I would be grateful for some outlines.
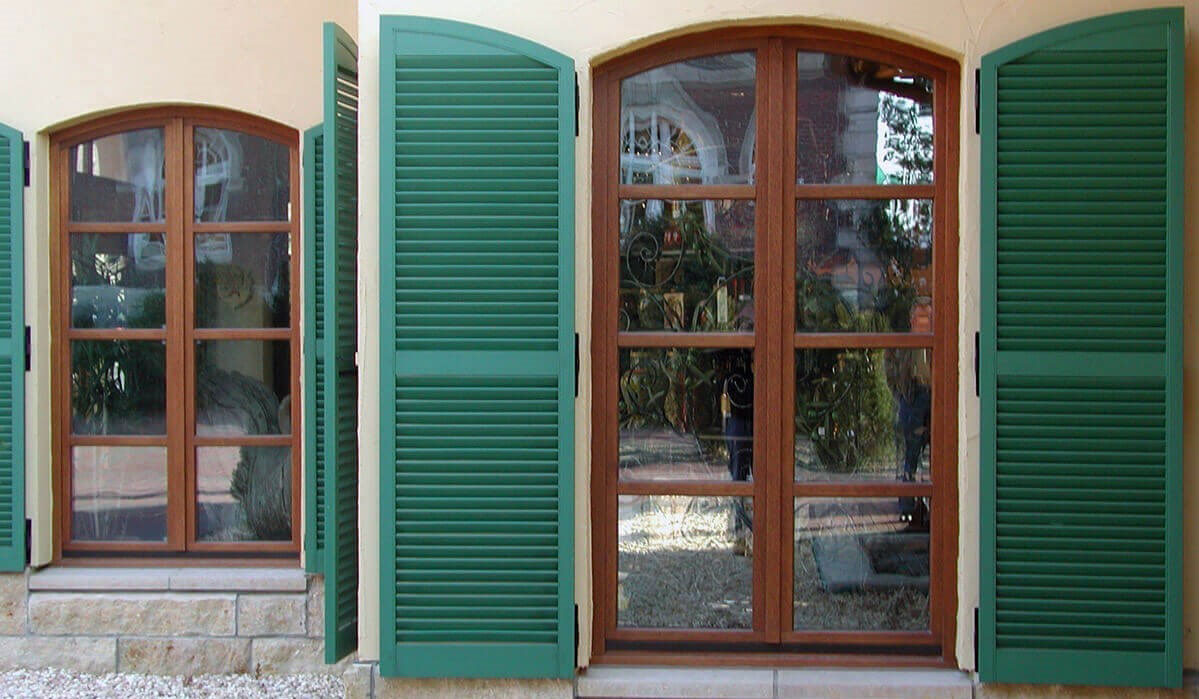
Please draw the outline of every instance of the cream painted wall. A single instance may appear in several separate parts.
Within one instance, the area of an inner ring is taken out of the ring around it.
[[[978,199],[979,139],[973,132],[973,72],[982,55],[1022,37],[1072,21],[1114,12],[1164,5],[1146,0],[864,0],[667,0],[491,0],[359,0],[361,81],[360,166],[360,309],[360,351],[362,355],[361,482],[362,580],[378,580],[378,469],[364,467],[378,462],[378,319],[371,301],[378,293],[379,16],[390,14],[424,15],[478,24],[522,36],[573,57],[580,74],[580,137],[577,142],[576,326],[580,329],[583,370],[577,409],[577,597],[584,620],[580,635],[582,663],[588,658],[590,604],[588,499],[589,319],[591,276],[590,223],[590,64],[665,36],[731,23],[810,23],[860,29],[921,45],[962,61],[960,212],[959,474],[960,500],[959,599],[957,656],[960,667],[972,668],[973,609],[978,601],[978,401],[973,392],[973,334],[979,327],[979,222]],[[1196,382],[1198,326],[1192,321],[1199,310],[1199,248],[1190,235],[1196,225],[1199,194],[1188,191],[1187,212],[1186,361],[1185,532],[1193,540],[1199,521],[1199,386]],[[1199,0],[1177,0],[1187,6],[1187,179],[1195,183],[1199,166],[1199,68],[1193,36],[1199,25]],[[1185,666],[1199,669],[1199,643],[1192,631],[1199,622],[1199,553],[1186,549]],[[367,584],[361,594],[360,651],[364,658],[378,658],[378,588]]]
[[[21,130],[32,145],[32,187],[26,190],[26,320],[34,328],[32,372],[27,383],[27,514],[33,521],[33,564],[47,564],[52,554],[52,510],[50,442],[49,303],[49,133],[59,127],[97,113],[152,104],[186,103],[239,110],[271,119],[301,131],[323,119],[321,91],[321,23],[331,19],[355,34],[357,15],[354,0],[207,0],[198,3],[179,0],[41,0],[15,8],[0,26],[0,44],[6,47],[0,63],[0,81],[6,96],[0,103],[0,121]]]

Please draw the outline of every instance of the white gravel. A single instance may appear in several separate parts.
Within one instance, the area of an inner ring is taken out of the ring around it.
[[[273,699],[340,699],[344,694],[344,685],[339,677],[324,675],[292,675],[270,676],[237,675],[157,676],[121,673],[94,675],[52,669],[39,671],[19,670],[0,673],[0,699],[46,698],[51,699],[131,699],[143,697],[193,699],[205,698],[234,699],[269,697]]]

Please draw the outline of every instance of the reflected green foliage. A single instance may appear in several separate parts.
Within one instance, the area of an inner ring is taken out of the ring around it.
[[[681,330],[699,332],[747,330],[752,328],[752,316],[740,312],[751,300],[753,277],[753,209],[745,202],[640,202],[623,207],[621,246],[621,327],[625,330]],[[705,204],[714,208],[717,231],[710,230],[705,221]],[[650,203],[660,205],[662,210],[655,215]],[[739,242],[742,249],[732,249]]]
[[[896,400],[888,383],[886,350],[880,349],[797,351],[796,434],[810,440],[822,465],[829,471],[846,473],[856,470],[859,465],[882,460],[894,447],[894,417],[896,413]],[[844,331],[876,332],[883,322],[876,313],[847,314]]]

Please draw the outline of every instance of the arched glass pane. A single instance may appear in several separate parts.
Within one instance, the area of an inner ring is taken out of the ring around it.
[[[109,135],[77,144],[70,149],[68,165],[71,179],[69,189],[71,221],[108,222],[160,222],[165,220],[165,199],[164,132],[163,128],[150,128]]]
[[[858,185],[931,183],[933,178],[933,81],[927,77],[902,68],[864,59],[823,53],[799,52],[797,60],[796,178],[798,184],[851,184]]]
[[[693,58],[652,69],[625,79],[621,83],[620,143],[621,182],[628,184],[745,184],[753,182],[755,134],[755,85],[756,59],[753,51]]]
[[[286,145],[258,136],[225,129],[196,128],[194,134],[194,221],[201,222],[243,221],[288,221],[290,189],[289,150]]]

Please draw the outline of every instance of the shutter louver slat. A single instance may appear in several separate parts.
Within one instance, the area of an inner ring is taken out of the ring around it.
[[[325,419],[325,308],[322,291],[325,283],[324,247],[325,229],[324,196],[324,149],[323,126],[318,125],[305,132],[304,192],[306,225],[304,248],[305,282],[305,315],[304,344],[305,366],[304,386],[306,399],[304,412],[305,432],[305,478],[306,496],[305,543],[306,571],[313,573],[322,573],[325,554],[325,521],[326,507],[324,466],[326,430]]]
[[[23,195],[24,170],[23,141],[21,133],[0,124],[0,571],[17,572],[25,570],[27,554],[26,547],[24,431],[24,390]]]
[[[357,114],[358,110],[357,47],[347,33],[333,23],[324,24],[324,118],[322,133],[324,163],[321,196],[325,226],[320,248],[323,276],[319,287],[322,308],[322,397],[325,402],[321,416],[324,442],[325,551],[325,656],[328,663],[336,662],[357,648],[358,636],[358,429],[357,322],[357,188]]]
[[[985,57],[982,78],[984,149],[982,391],[983,520],[980,673],[984,681],[1170,686],[1181,683],[1179,500],[1180,470],[1180,196],[1181,10],[1120,14],[1068,26],[1021,42]]]
[[[569,59],[514,37],[451,22],[402,17],[383,19],[381,53],[384,94],[382,118],[384,357],[393,359],[395,380],[384,398],[384,484],[383,673],[402,676],[569,677],[573,670],[572,527],[573,373],[572,283],[573,67]]]

